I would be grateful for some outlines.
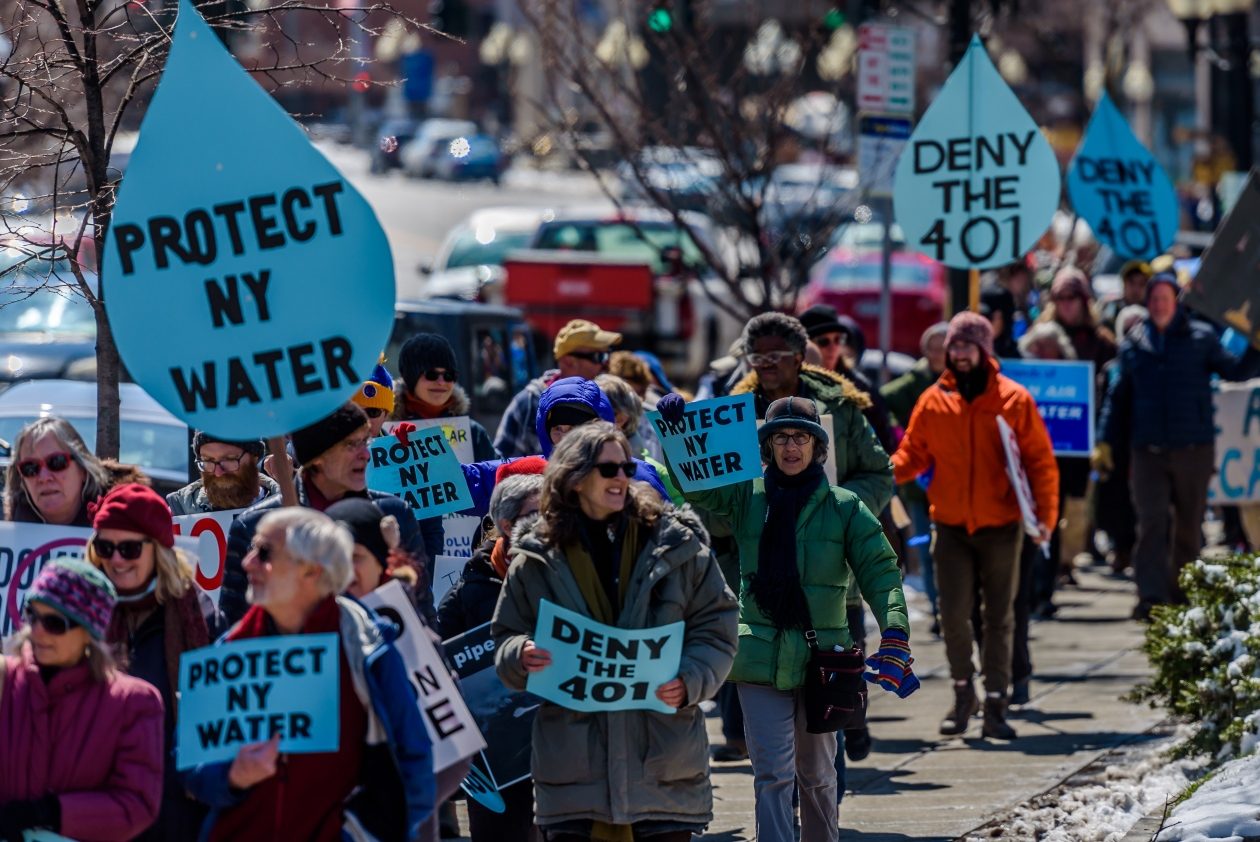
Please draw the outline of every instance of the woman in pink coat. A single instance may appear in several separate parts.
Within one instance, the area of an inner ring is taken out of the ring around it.
[[[160,806],[163,777],[163,705],[157,690],[147,683],[116,671],[103,641],[116,597],[112,583],[98,570],[83,561],[63,560],[47,563],[30,590],[23,613],[25,627],[14,640],[18,654],[0,659],[0,840],[21,839],[25,830],[46,829],[83,842],[109,842],[132,839],[154,823]]]

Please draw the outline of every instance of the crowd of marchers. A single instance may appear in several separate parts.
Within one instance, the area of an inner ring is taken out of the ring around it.
[[[684,624],[678,674],[651,690],[674,714],[643,710],[584,713],[545,701],[532,724],[531,777],[502,790],[503,810],[467,799],[472,840],[572,840],[686,842],[714,820],[710,763],[750,762],[758,840],[836,841],[846,764],[866,758],[874,739],[864,719],[867,686],[903,698],[917,690],[903,574],[919,575],[932,614],[929,632],[943,638],[952,685],[939,733],[963,735],[978,713],[983,738],[1017,740],[1008,709],[1028,701],[1033,667],[1028,636],[1030,618],[1053,618],[1055,588],[1071,583],[1076,556],[1109,537],[1113,574],[1137,579],[1136,617],[1179,597],[1175,573],[1198,552],[1212,461],[1211,377],[1242,379],[1260,371],[1260,353],[1229,354],[1215,330],[1179,305],[1176,276],[1126,265],[1124,307],[1099,308],[1086,276],[1066,268],[1039,292],[1017,266],[982,293],[979,312],[963,312],[923,333],[921,360],[879,389],[862,367],[865,338],[855,322],[827,307],[755,316],[691,396],[674,387],[654,357],[619,348],[623,337],[586,320],[571,321],[553,339],[555,367],[514,396],[494,436],[470,420],[473,461],[462,466],[482,529],[459,580],[434,604],[434,560],[444,549],[444,523],[368,486],[369,443],[389,421],[404,442],[418,421],[470,415],[452,347],[439,335],[415,335],[401,349],[394,375],[381,364],[345,405],[290,436],[285,452],[198,432],[191,441],[200,479],[163,499],[137,469],[94,457],[73,425],[52,416],[29,423],[13,441],[3,500],[7,521],[91,528],[83,559],[50,560],[26,590],[17,631],[0,659],[0,838],[46,829],[77,840],[434,840],[458,832],[453,804],[470,761],[434,771],[433,751],[388,622],[359,600],[397,581],[434,637],[445,640],[491,622],[497,673],[507,688],[524,689],[530,675],[552,668],[552,654],[534,641],[542,600],[623,630]],[[277,739],[244,745],[230,761],[176,768],[180,656],[193,650],[252,638],[321,632],[339,639],[338,750],[284,754]],[[702,491],[684,491],[644,410],[678,424],[693,398],[752,395],[762,476]],[[1057,456],[1032,395],[1002,372],[1004,358],[1093,361],[1100,418],[1093,459]],[[217,601],[196,585],[193,562],[176,544],[172,516],[236,510]],[[1031,524],[1011,482],[998,419],[1017,443],[1034,505]],[[837,706],[813,674],[837,676],[856,705]],[[720,715],[724,744],[710,747],[705,716]]]

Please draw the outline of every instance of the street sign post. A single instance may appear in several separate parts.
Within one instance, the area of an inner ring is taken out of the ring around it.
[[[879,112],[912,113],[914,109],[915,79],[914,31],[908,28],[868,22],[858,28],[859,64],[857,105],[859,111]]]

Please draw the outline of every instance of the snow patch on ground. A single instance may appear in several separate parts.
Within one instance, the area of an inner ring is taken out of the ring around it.
[[[1179,805],[1170,815],[1158,837],[1159,842],[1208,842],[1212,840],[1226,840],[1233,842],[1260,837],[1260,754],[1252,754],[1226,763],[1186,801]]]
[[[980,832],[967,836],[967,842],[982,842],[993,839],[1045,842],[1119,842],[1138,821],[1147,815],[1162,813],[1168,801],[1177,797],[1200,773],[1205,761],[1201,759],[1170,760],[1166,752],[1181,737],[1180,733],[1117,750],[1044,795],[1038,796]]]

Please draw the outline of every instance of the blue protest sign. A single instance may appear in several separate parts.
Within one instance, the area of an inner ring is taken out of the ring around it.
[[[761,477],[761,468],[756,418],[752,394],[718,398],[687,404],[683,422],[669,425],[655,410],[647,414],[668,459],[673,479],[684,492],[705,490]]]
[[[462,469],[441,427],[412,431],[405,445],[394,436],[381,436],[371,441],[367,478],[368,486],[374,490],[394,494],[408,503],[418,518],[434,517],[464,510],[472,505],[471,495]]]
[[[1179,225],[1179,208],[1175,190],[1167,175],[1133,133],[1123,116],[1104,91],[1098,102],[1081,144],[1073,158],[1067,173],[1067,187],[1073,208],[1091,227],[1098,240],[1125,259],[1152,259],[1172,247]]]
[[[529,674],[527,689],[530,693],[568,709],[584,712],[603,712],[638,709],[673,714],[677,710],[660,701],[655,694],[659,687],[677,677],[681,656],[685,624],[680,622],[649,629],[624,629],[605,625],[543,599],[540,603],[534,645],[551,653],[552,663],[548,668]]]
[[[265,741],[278,734],[282,753],[310,753],[336,751],[339,746],[339,671],[338,636],[334,634],[272,636],[235,641],[187,652],[180,657],[179,678],[180,702],[177,729],[177,768],[184,769],[203,763],[232,760],[243,745]]]
[[[980,38],[974,36],[968,49],[917,126],[897,165],[893,195],[896,220],[903,229],[908,244],[933,259],[956,268],[992,269],[1021,259],[1033,246],[1051,222],[1060,200],[1060,172],[1052,148],[995,68]]]
[[[1034,399],[1051,438],[1055,454],[1059,456],[1090,456],[1094,441],[1095,395],[1093,362],[1024,360],[1001,360],[1001,372],[1026,388]]]
[[[372,369],[393,325],[394,266],[385,235],[370,206],[307,139],[303,131],[235,61],[188,0],[182,0],[167,65],[147,113],[119,195],[102,262],[105,306],[122,357],[132,377],[166,408],[192,426],[232,439],[278,436],[321,419],[342,404]]]

